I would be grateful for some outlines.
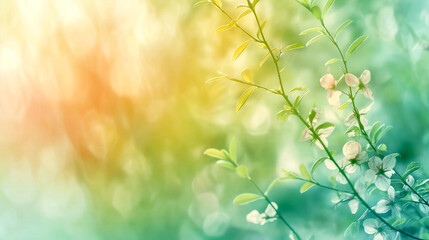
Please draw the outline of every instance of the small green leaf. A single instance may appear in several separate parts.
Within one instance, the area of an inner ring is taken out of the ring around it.
[[[251,87],[247,89],[240,97],[237,103],[236,108],[236,112],[237,112],[241,109],[248,99],[251,94],[256,88],[257,87]]]
[[[218,165],[225,168],[231,169],[235,169],[235,165],[232,163],[228,161],[223,160],[219,160],[215,163]]]
[[[383,151],[387,151],[387,146],[384,144],[380,144],[378,147],[379,150]]]
[[[288,119],[291,114],[292,113],[288,110],[283,110],[277,113],[277,120],[284,122],[287,122]]]
[[[284,169],[282,169],[283,172],[285,176],[286,177],[281,179],[297,179],[301,177],[297,174],[293,172],[290,172]]]
[[[279,178],[275,178],[277,179],[273,180],[267,188],[264,194],[267,195],[268,195],[268,194],[277,184],[281,182],[281,179]]]
[[[334,2],[334,0],[328,0],[326,4],[325,5],[322,15],[322,19],[323,19],[325,15]]]
[[[321,32],[319,33],[325,34],[325,31],[321,28],[311,28],[307,29],[303,31],[300,33],[298,34],[300,35],[304,35],[310,33],[317,32]]]
[[[248,169],[247,167],[243,165],[240,165],[236,167],[236,171],[237,173],[240,177],[248,179],[249,178]]]
[[[259,38],[261,34],[261,30],[262,32],[264,28],[267,22],[268,21],[264,21],[261,25],[260,29],[259,27],[257,33],[257,37]],[[265,47],[265,44],[264,45]]]
[[[321,20],[322,18],[321,19],[322,14],[321,10],[319,6],[315,6],[311,8],[311,12],[316,19]]]
[[[270,52],[266,54],[261,61],[259,65],[262,66],[270,56],[272,54]]]
[[[354,131],[355,132],[359,132],[360,130],[360,128],[358,126],[354,125],[355,126],[351,126],[346,130],[345,134],[347,134]]]
[[[237,159],[236,146],[236,142],[235,138],[233,138],[230,143],[230,149],[229,149],[231,160],[235,163],[237,163]]]
[[[313,108],[310,113],[308,119],[309,117],[309,122],[312,123],[313,123],[313,121],[317,113],[316,112]]]
[[[300,190],[300,193],[304,193],[305,192],[313,186],[314,186],[314,183],[310,182],[307,182],[303,184]]]
[[[247,9],[241,13],[236,19],[235,21],[238,22],[247,15],[253,12],[252,11],[251,9]]]
[[[380,126],[380,121],[379,123],[378,121],[374,123],[371,127],[370,133],[369,138],[370,136],[371,141],[374,141],[374,138],[375,134],[379,128]]]
[[[192,6],[194,7],[197,7],[205,5],[211,3],[210,1],[201,1],[196,3]]]
[[[328,127],[332,127],[336,126],[334,124],[329,122],[324,122],[326,123],[320,124],[320,125],[316,127],[316,131],[320,130],[321,129],[330,128]]]
[[[290,91],[288,92],[291,93],[295,91],[304,91],[309,90],[305,87],[298,87],[294,88]]]
[[[426,226],[428,226],[429,224],[429,216],[425,217],[420,220],[420,223]]]
[[[320,34],[316,36],[311,39],[307,42],[306,47],[307,47],[316,41],[320,39],[325,35],[322,34]]]
[[[303,48],[304,46],[300,44],[299,44],[295,43],[297,44],[292,44],[285,47],[285,49],[284,47],[282,51],[284,52],[296,49]]]
[[[248,69],[247,69],[243,71],[241,75],[243,80],[246,82],[253,83],[253,77],[252,72]]]
[[[343,60],[336,58],[335,58],[328,60],[325,64],[325,66],[327,66],[338,61],[342,61]]]
[[[242,53],[252,41],[253,40],[249,40],[245,42],[240,45],[235,51],[233,55],[232,60],[235,61]]]
[[[219,33],[230,29],[236,26],[236,22],[237,21],[233,20],[228,24],[223,25],[216,29],[216,33]]]
[[[295,0],[295,1],[307,9],[310,10],[310,7],[307,1],[299,0]]]
[[[337,109],[340,110],[344,110],[346,107],[347,109],[347,107],[351,102],[352,101],[348,101],[342,105]]]
[[[351,23],[353,22],[352,20],[348,20],[346,21],[341,25],[340,26],[336,31],[334,35],[334,38],[336,38],[339,33],[346,27]]]
[[[421,164],[420,164],[416,162],[411,162],[407,167],[406,172],[402,175],[404,176],[402,176],[405,180],[408,176],[409,175],[415,171],[416,171],[421,168]]]
[[[311,174],[312,176],[314,172],[317,168],[319,166],[327,159],[329,158],[325,156],[326,157],[323,157],[317,160],[313,165],[311,170]]]
[[[388,126],[386,127],[380,131],[377,132],[374,137],[374,142],[376,143],[381,140],[382,137],[394,127]]]
[[[349,236],[353,238],[356,236],[359,229],[359,224],[356,222],[354,222],[350,224],[345,231],[344,235],[345,237],[349,237]]]
[[[356,39],[349,47],[346,53],[346,58],[348,58],[355,50],[359,48],[364,41],[368,38],[368,36],[364,36],[366,35],[362,36]]]
[[[394,227],[399,226],[405,223],[407,219],[405,218],[401,218],[399,219],[398,219],[392,223],[393,228]]]
[[[311,177],[305,165],[303,164],[301,164],[299,168],[302,175],[305,179],[310,180],[311,180]]]
[[[227,159],[227,155],[226,157],[223,152],[217,149],[211,148],[210,148],[206,150],[205,149],[204,154],[209,156],[212,157],[220,159]]]
[[[234,204],[241,205],[249,203],[263,198],[262,196],[256,194],[250,193],[245,193],[238,195],[233,201]]]
[[[329,178],[334,188],[336,185],[336,178],[334,176],[330,176],[330,178]]]

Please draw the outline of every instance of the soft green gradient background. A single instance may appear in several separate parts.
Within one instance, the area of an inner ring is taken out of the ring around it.
[[[217,70],[237,77],[247,67],[255,71],[255,81],[273,88],[278,87],[270,60],[260,70],[258,65],[265,52],[253,45],[234,63],[230,62],[233,51],[247,37],[235,29],[216,35],[215,28],[228,22],[215,8],[208,6],[194,9],[190,0],[139,1],[145,11],[142,28],[125,28],[134,21],[120,23],[115,27],[131,40],[138,31],[144,32],[137,57],[126,60],[122,72],[127,75],[129,63],[136,63],[135,69],[142,69],[141,75],[126,76],[145,83],[138,95],[124,96],[106,86],[103,72],[108,72],[110,65],[97,58],[73,59],[65,64],[74,63],[72,71],[79,72],[89,62],[99,67],[98,78],[84,74],[71,77],[71,82],[81,89],[92,88],[84,93],[77,91],[65,100],[51,99],[49,88],[40,96],[11,89],[46,89],[47,85],[16,86],[12,80],[4,89],[11,97],[2,99],[1,112],[6,111],[9,101],[17,106],[26,105],[26,114],[16,119],[1,118],[0,159],[0,239],[242,239],[284,239],[287,233],[279,221],[261,227],[245,222],[245,215],[253,209],[264,210],[263,202],[234,207],[232,200],[238,193],[255,190],[248,183],[229,172],[214,165],[213,160],[201,154],[207,147],[226,148],[232,136],[237,138],[239,161],[249,166],[251,175],[263,187],[281,173],[280,169],[296,170],[301,162],[309,165],[322,154],[308,143],[298,141],[302,128],[292,117],[286,125],[275,120],[275,113],[282,108],[282,100],[258,91],[239,113],[234,113],[235,103],[244,87],[228,82],[205,85],[205,80],[216,75]],[[342,34],[339,40],[343,49],[355,38],[363,34],[370,35],[367,41],[350,59],[350,71],[358,75],[366,68],[372,71],[371,87],[375,96],[375,105],[368,115],[370,123],[378,120],[395,127],[384,139],[389,151],[401,154],[398,165],[403,169],[409,161],[419,161],[425,167],[429,154],[429,51],[429,4],[426,0],[376,1],[371,0],[351,1],[337,0],[327,16],[327,28],[334,29],[347,19],[355,20]],[[304,194],[299,194],[300,183],[291,181],[279,185],[271,196],[280,206],[285,216],[307,240],[312,233],[319,239],[340,239],[346,227],[356,218],[345,205],[335,209],[330,202],[333,193],[314,188]],[[341,121],[348,113],[334,112],[327,104],[325,92],[319,85],[319,79],[326,71],[323,63],[338,55],[326,39],[308,47],[285,55],[280,63],[287,68],[283,74],[287,88],[306,85],[311,91],[304,102],[304,110],[316,104],[338,127],[330,139],[330,146],[339,152],[346,139]],[[269,20],[266,35],[275,46],[306,42],[310,37],[297,35],[304,29],[317,26],[317,22],[294,1],[261,0],[258,6],[261,17]],[[26,14],[16,10],[15,2],[2,0],[0,14],[0,39],[3,46],[7,37],[12,35],[23,41],[32,40],[26,33],[14,34],[11,28],[22,27],[16,20]],[[114,1],[101,1],[108,6],[132,6],[123,10],[125,20],[128,12],[132,14],[136,1],[126,0],[118,4]],[[83,4],[89,16],[99,19],[95,10],[99,5]],[[240,13],[232,6],[243,1],[224,1],[225,8]],[[37,68],[28,75],[45,76],[45,72]],[[320,179],[327,179],[329,172],[320,168]],[[249,17],[245,22],[246,28],[255,30]],[[133,46],[133,42],[122,40],[118,46]],[[31,95],[32,101],[13,102]],[[102,22],[95,27],[102,30],[108,23]],[[31,103],[34,99],[41,103],[33,109]],[[102,124],[90,129],[92,120]],[[338,75],[338,65],[333,65],[331,70]],[[56,81],[63,82],[64,75],[60,73]],[[101,46],[104,40],[100,37],[95,44]],[[366,100],[360,99],[360,107],[366,106]],[[427,176],[427,166],[420,173]],[[22,69],[34,69],[24,64]]]

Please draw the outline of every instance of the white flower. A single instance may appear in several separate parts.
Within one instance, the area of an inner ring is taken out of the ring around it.
[[[344,145],[342,150],[344,155],[347,159],[352,159],[356,158],[359,154],[361,150],[361,146],[359,143],[359,142],[351,140],[352,141],[349,141]]]
[[[408,176],[405,181],[406,181],[407,184],[411,187],[414,185],[415,181],[414,177],[410,174],[409,176],[408,174]],[[408,186],[404,184],[403,188],[404,190],[408,190],[409,188]]]
[[[350,87],[355,87],[359,86],[359,79],[354,75],[350,73],[346,73],[348,74],[345,74],[345,80],[346,84]]]
[[[382,160],[375,156],[370,159],[368,164],[369,168],[365,173],[365,180],[370,183],[374,182],[376,187],[382,191],[386,191],[390,185],[391,181],[390,178],[394,172],[393,169],[396,163],[396,154],[392,154],[387,156]]]
[[[397,214],[400,214],[400,208],[395,203],[395,197],[396,193],[393,187],[391,186],[390,185],[387,191],[388,195],[388,199],[387,200],[385,199],[380,200],[375,207],[375,211],[378,213],[386,213],[392,210]]]
[[[345,159],[340,160],[345,162],[344,163],[345,169],[348,173],[354,173],[357,169],[359,165],[363,162],[367,160],[367,154],[365,151],[361,152],[361,145],[356,141],[351,140],[346,143],[343,147],[343,153],[345,157]]]
[[[328,103],[332,106],[337,108],[340,107],[340,99],[341,91],[337,90],[336,89],[337,83],[338,83],[330,72],[329,68],[328,67],[327,73],[323,76],[320,79],[320,83],[323,88],[327,90],[327,95]]]
[[[366,219],[363,224],[364,230],[367,234],[374,235],[374,240],[381,240],[385,239],[386,235],[383,231],[383,226],[380,222],[375,219]]]
[[[429,211],[429,207],[423,203],[422,203],[420,199],[416,194],[412,193],[411,194],[411,199],[416,202],[420,202],[420,204],[418,204],[420,209],[423,213],[428,213]]]
[[[319,128],[316,132],[320,139],[324,144],[327,148],[328,147],[328,143],[327,138],[333,131],[336,128],[333,126],[329,126],[331,127],[320,129]],[[319,148],[323,150],[323,146],[322,145],[319,141],[315,139],[312,132],[307,128],[305,128],[303,132],[301,137],[301,141],[316,140],[316,144]],[[317,127],[313,128],[316,129],[317,129]]]
[[[371,74],[369,70],[364,70],[360,77],[361,83],[360,81],[359,88],[363,90],[362,91],[365,97],[370,98],[368,99],[374,100],[372,91],[369,89],[368,84],[370,82],[371,78]]]
[[[260,213],[256,210],[251,211],[246,217],[247,221],[251,223],[263,225],[268,222],[272,222],[276,220],[276,209],[278,209],[277,203],[273,202],[272,201],[272,206],[273,204],[274,208],[269,204],[266,209],[264,213]]]
[[[360,119],[361,123],[365,126],[368,125],[368,121],[366,119],[364,115],[369,112],[372,107],[374,103],[373,101],[371,104],[364,108],[359,111]],[[347,126],[358,125],[357,123],[357,119],[353,111],[345,120],[345,125]]]

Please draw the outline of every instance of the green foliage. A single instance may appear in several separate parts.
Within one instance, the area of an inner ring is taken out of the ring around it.
[[[251,193],[245,193],[238,195],[235,199],[234,197],[233,203],[238,205],[242,205],[250,203],[260,199],[263,199],[263,197],[259,195]]]
[[[238,112],[244,105],[247,101],[249,97],[256,88],[257,87],[251,87],[245,90],[245,91],[240,97],[236,105],[236,112]]]
[[[416,171],[421,168],[421,164],[416,162],[411,162],[407,167],[407,168],[405,172],[402,176],[404,178],[408,177],[408,175],[409,175],[415,171]]]
[[[353,52],[357,50],[368,37],[364,35],[365,36],[362,36],[358,38],[351,44],[346,52],[346,58],[348,58]]]

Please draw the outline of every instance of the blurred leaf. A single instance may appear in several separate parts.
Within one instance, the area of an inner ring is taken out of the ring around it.
[[[204,154],[209,156],[212,157],[220,159],[227,159],[227,158],[222,151],[218,150],[219,149],[210,148],[206,150],[205,150]]]
[[[314,183],[308,182],[307,182],[303,184],[300,190],[300,193],[304,193],[305,192],[313,186],[314,186]]]
[[[325,15],[334,2],[334,0],[328,0],[324,7],[322,15],[322,19],[323,19]]]
[[[327,66],[338,61],[342,61],[343,60],[336,58],[335,58],[328,60],[325,64],[325,66]]]
[[[244,193],[239,195],[233,200],[233,202],[234,204],[241,205],[249,203],[260,199],[263,199],[263,197],[259,195],[251,193]]]
[[[303,31],[300,33],[298,34],[300,35],[304,35],[310,33],[317,32],[321,32],[319,33],[325,34],[325,31],[321,28],[311,28],[307,29]]]
[[[295,1],[307,9],[310,10],[310,7],[307,1],[299,0],[295,0]]]
[[[237,163],[237,157],[236,148],[237,150],[236,145],[236,140],[237,139],[233,138],[230,143],[230,154],[231,160],[235,163]]]
[[[296,49],[303,48],[304,46],[300,44],[294,44],[290,45],[284,48],[283,49],[282,51],[284,52]]]
[[[374,138],[375,134],[380,126],[380,122],[378,121],[374,123],[371,127],[370,133],[369,138],[370,136],[371,141],[374,141]]]
[[[421,164],[416,162],[411,162],[407,167],[406,172],[402,176],[405,180],[408,176],[409,175],[415,171],[416,171],[421,168]]]
[[[212,0],[212,2],[220,7],[224,6],[222,5],[222,1],[220,0]]]
[[[261,34],[261,30],[262,32],[264,28],[267,22],[268,21],[264,21],[261,25],[262,26],[258,29],[257,33],[257,37],[259,38]]]
[[[292,113],[288,110],[281,110],[283,111],[279,111],[277,114],[277,120],[284,122],[287,122],[288,119],[291,114]]]
[[[223,25],[216,29],[216,33],[219,33],[230,29],[236,26],[235,23],[236,25],[236,21],[234,20],[232,20],[229,24]]]
[[[323,19],[322,18],[322,14],[321,10],[319,6],[315,6],[311,8],[311,12],[314,17],[319,20]]]
[[[293,172],[290,172],[284,169],[282,169],[283,172],[286,178],[281,178],[284,179],[298,179],[300,178],[299,175]]]
[[[252,10],[251,9],[247,9],[241,13],[236,19],[236,22],[239,22],[242,18],[251,13],[252,13]]]
[[[312,124],[315,117],[317,113],[314,109],[312,109],[309,115],[309,122]]]
[[[298,87],[294,88],[290,91],[288,92],[291,93],[295,91],[304,91],[309,90],[305,87]],[[290,108],[289,105],[288,107]]]
[[[307,42],[306,47],[307,47],[316,41],[320,39],[325,35],[322,34],[320,34],[316,36],[311,39]]]
[[[248,5],[244,4],[240,4],[235,7],[237,8],[248,8]]]
[[[398,219],[392,223],[393,228],[394,227],[399,226],[405,223],[407,219],[405,218],[401,218],[399,219]]]
[[[247,167],[243,165],[240,165],[236,167],[236,171],[237,173],[240,177],[248,179],[249,178],[248,169]]]
[[[256,88],[257,87],[251,87],[247,89],[240,97],[237,103],[236,108],[236,112],[237,112],[241,109],[248,99],[251,94]]]
[[[299,168],[302,175],[305,179],[310,180],[311,180],[311,177],[305,165],[303,164],[301,164]]]
[[[329,158],[325,156],[326,157],[323,157],[317,160],[313,165],[311,170],[311,174],[312,176],[314,172],[317,168],[319,166],[327,159]]]
[[[354,222],[350,224],[345,231],[344,235],[345,237],[349,237],[349,236],[353,238],[357,235],[359,228],[359,224],[356,222]]]
[[[318,130],[327,128],[335,126],[334,124],[329,122],[326,122],[318,126],[317,127],[315,130],[318,131]]]
[[[384,144],[380,144],[378,147],[379,150],[383,151],[387,151],[387,146]]]
[[[355,126],[351,126],[346,130],[345,134],[347,134],[353,131],[356,131],[354,132],[359,131],[360,131],[360,128],[358,126],[354,125]]]
[[[378,130],[375,134],[374,139],[374,143],[376,143],[381,140],[382,137],[394,127],[388,126],[382,129],[381,127],[379,132]]]
[[[253,83],[253,79],[251,70],[247,69],[243,71],[241,75],[244,81],[251,83]]]
[[[429,226],[429,216],[425,217],[420,220],[420,223],[427,226],[428,224]]]
[[[255,7],[260,0],[254,0],[252,4],[253,8],[255,8]]]
[[[279,178],[275,178],[277,179],[273,180],[267,188],[265,192],[265,195],[269,195],[268,194],[277,184],[281,182],[281,179]]]
[[[346,53],[346,58],[348,58],[354,51],[358,49],[361,45],[367,38],[367,36],[365,35],[363,36],[362,36],[356,39],[349,47]]]
[[[268,52],[261,61],[259,65],[262,66],[269,57],[270,57],[271,53],[269,52]]]
[[[217,76],[219,77],[214,77],[210,79],[206,80],[206,82],[204,83],[208,84],[221,79],[225,77],[223,76]]]
[[[334,188],[336,185],[336,178],[334,176],[330,176],[330,178],[329,178]]]
[[[334,35],[334,38],[336,38],[339,33],[351,23],[353,22],[352,20],[348,20],[346,21],[342,24],[339,26]]]
[[[235,169],[235,168],[234,164],[228,161],[223,160],[219,160],[215,163],[218,165],[225,168],[231,169]]]
[[[241,54],[252,41],[253,40],[249,40],[245,42],[240,45],[235,51],[233,55],[233,56],[232,60],[235,61]]]
[[[211,3],[210,1],[201,1],[196,3],[192,6],[194,7],[197,7],[205,5]]]
[[[342,105],[337,109],[340,110],[344,110],[346,107],[347,109],[347,107],[351,102],[352,101],[348,101]]]

